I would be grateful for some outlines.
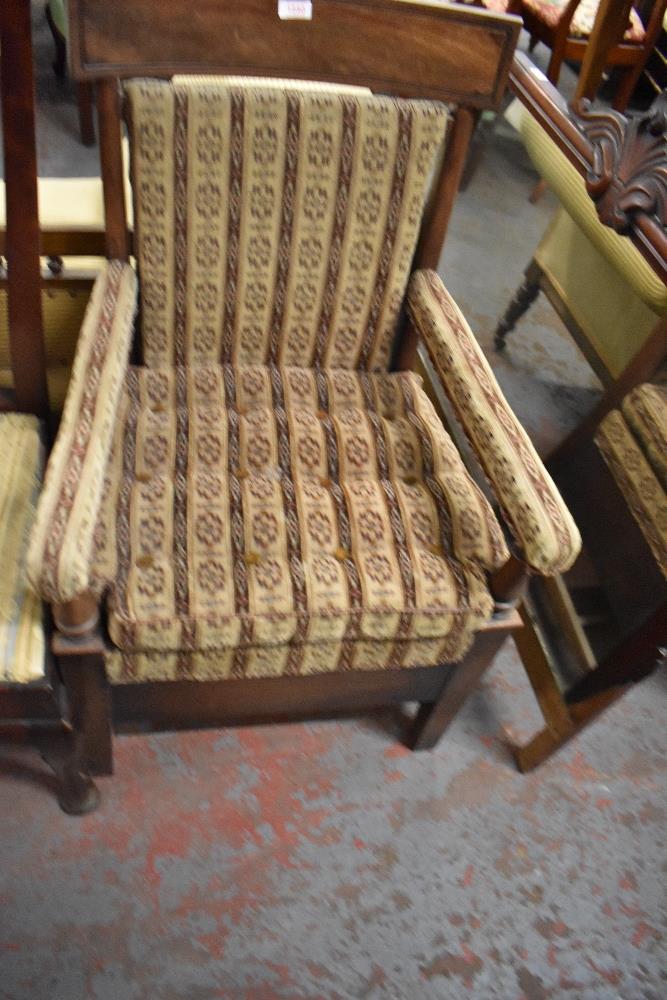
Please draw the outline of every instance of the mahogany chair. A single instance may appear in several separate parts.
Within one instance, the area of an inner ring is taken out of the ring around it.
[[[589,39],[592,33],[599,4],[598,0],[474,0],[483,3],[486,8],[497,13],[504,12],[520,15],[531,40],[531,49],[540,41],[552,51],[547,70],[547,79],[557,85],[563,61],[584,62]],[[622,68],[623,76],[614,96],[613,107],[620,111],[625,110],[641,72],[659,37],[667,4],[667,0],[656,0],[646,26],[635,7],[629,4],[627,27],[621,40],[609,48],[605,57],[605,66]]]
[[[435,272],[477,107],[498,106],[519,28],[517,20],[429,4],[320,0],[309,23],[278,20],[273,0],[248,5],[195,3],[177,17],[175,5],[139,0],[113,7],[95,0],[70,2],[73,74],[97,80],[109,262],[96,284],[83,326],[60,430],[50,461],[29,557],[31,580],[53,609],[59,657],[87,763],[98,774],[112,771],[111,730],[217,725],[418,701],[421,706],[407,739],[415,749],[433,746],[518,620],[514,604],[527,572],[553,574],[571,565],[579,549],[578,530],[503,395],[468,326]],[[474,483],[412,368],[421,341],[496,493],[497,514]],[[121,112],[129,131],[135,243],[130,248],[123,198]],[[215,76],[250,69],[272,80]],[[396,98],[348,89],[363,84]],[[313,85],[276,77],[327,80]]]

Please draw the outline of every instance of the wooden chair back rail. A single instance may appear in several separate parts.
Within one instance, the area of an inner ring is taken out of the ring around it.
[[[519,18],[491,15],[486,11],[385,0],[315,0],[312,22],[280,21],[275,0],[252,0],[243,4],[221,0],[214,5],[197,0],[186,8],[172,0],[157,6],[149,0],[114,3],[112,12],[98,0],[73,0],[69,3],[71,72],[77,79],[98,79],[98,105],[108,256],[127,260],[131,245],[126,222],[120,141],[118,78],[149,75],[166,76],[195,71],[204,74],[233,73],[322,80],[335,83],[363,85],[384,93],[441,100],[458,105],[445,152],[424,217],[414,263],[416,267],[437,268],[474,125],[475,109],[497,108],[505,88],[520,26]],[[409,330],[398,338],[397,368],[413,367],[417,340]],[[466,74],[460,72],[461,52],[465,52]]]
[[[635,168],[629,175],[634,185],[635,196],[622,231],[630,238],[661,280],[667,282],[667,233],[664,214],[667,203],[667,156],[661,164],[650,164],[647,155],[643,174],[641,156],[636,156],[633,164],[622,162],[632,143],[623,146],[624,119],[617,113],[588,115],[583,105],[570,110],[557,90],[523,53],[516,53],[510,73],[510,87],[576,168],[586,179],[593,198],[598,198],[598,212],[603,223],[610,225],[613,215],[609,210],[611,200],[618,206],[624,192],[623,181],[626,169]],[[601,196],[596,172],[601,165],[612,167],[614,175]],[[654,212],[648,212],[641,206],[654,203]],[[637,122],[627,121],[627,129],[634,128],[637,133]],[[651,136],[655,146],[660,140],[659,136]],[[635,194],[641,189],[642,195],[641,204]],[[649,136],[644,132],[644,138],[648,147]]]
[[[181,0],[117,0],[110,5],[102,0],[69,0],[71,72],[76,79],[139,76],[170,76],[180,73],[225,73],[321,80],[334,83],[356,84],[397,96],[426,97],[479,108],[498,107],[506,85],[511,60],[521,24],[520,19],[461,7],[383,0],[314,0],[312,21],[278,19],[276,0],[215,0],[194,0],[184,5]],[[461,59],[465,55],[466,71],[461,73]]]
[[[32,60],[30,3],[20,2],[0,5],[0,59],[7,227],[6,251],[10,266],[7,273],[10,346],[14,387],[13,404],[16,409],[46,418],[49,412],[45,350],[42,332],[41,298],[35,293],[40,281],[40,236],[38,219],[34,95],[34,78]]]

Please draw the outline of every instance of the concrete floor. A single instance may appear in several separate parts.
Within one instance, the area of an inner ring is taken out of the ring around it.
[[[420,756],[408,753],[396,739],[404,720],[392,712],[357,720],[196,733],[116,738],[116,776],[101,780],[102,807],[90,818],[71,819],[58,812],[48,771],[33,751],[15,746],[3,749],[0,764],[0,994],[1,1000],[353,1000],[460,1000],[548,1000],[660,1000],[667,995],[667,911],[664,894],[666,761],[663,720],[667,681],[661,673],[638,687],[560,755],[529,777],[515,772],[506,744],[529,738],[541,721],[513,645],[510,641],[437,750]],[[535,208],[525,200],[535,177],[512,130],[500,122],[486,145],[481,165],[456,209],[440,271],[488,350],[505,390],[543,450],[549,447],[592,401],[590,375],[549,307],[539,301],[515,335],[502,362],[489,351],[495,320],[514,289],[553,208],[549,195]],[[74,110],[40,74],[42,159],[46,172],[93,173],[94,155],[76,143]]]

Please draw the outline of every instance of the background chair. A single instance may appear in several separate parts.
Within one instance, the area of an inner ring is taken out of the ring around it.
[[[558,478],[582,531],[585,551],[595,567],[605,606],[604,626],[595,628],[588,612],[590,626],[584,631],[575,612],[575,603],[581,608],[582,591],[574,590],[572,604],[566,589],[553,587],[545,608],[544,595],[532,590],[521,611],[527,627],[517,635],[518,647],[547,725],[515,753],[520,770],[529,771],[541,764],[627,692],[629,688],[666,662],[667,650],[667,390],[662,384],[644,384],[633,389],[625,398],[621,408],[610,411],[598,426],[594,442],[583,438],[569,459],[567,472]],[[549,631],[562,629],[560,644]]]
[[[667,287],[628,238],[615,232],[601,222],[581,175],[527,110],[517,109],[509,115],[518,128],[528,152],[538,172],[559,200],[560,206],[525,270],[523,281],[497,327],[496,343],[499,350],[504,348],[508,335],[541,290],[562,319],[604,386],[608,386],[618,378],[638,353],[667,312]]]
[[[474,117],[465,102],[497,102],[518,25],[450,8],[322,5],[312,24],[280,23],[268,2],[261,19],[236,5],[201,6],[185,37],[152,4],[112,23],[132,36],[135,56],[121,72],[142,75],[158,53],[173,82],[137,81],[126,84],[124,102],[130,138],[141,326],[141,366],[129,365],[138,279],[128,264],[116,82],[105,78],[98,85],[110,262],[93,291],[31,548],[31,579],[52,606],[66,685],[83,725],[84,759],[99,772],[111,770],[110,727],[198,725],[415,700],[422,704],[409,739],[414,747],[432,746],[517,620],[511,605],[523,578],[522,562],[510,558],[499,523],[471,480],[410,367],[420,338],[492,482],[522,559],[537,572],[551,573],[570,565],[578,550],[577,530],[507,405],[466,323],[434,273]],[[329,86],[178,77],[184,52],[206,52],[208,69],[250,58],[232,39],[263,38],[252,65],[283,57],[290,73],[325,74],[340,84],[382,80],[382,90],[459,97],[443,156],[444,106],[337,92]],[[96,74],[117,74],[125,40],[93,23],[100,9],[78,2],[71,7],[84,59],[93,32]],[[380,42],[400,32],[411,38],[411,53],[387,66]],[[471,53],[470,74],[460,75],[460,48]],[[420,232],[429,177],[441,158]],[[97,626],[101,606],[108,635]]]
[[[531,39],[531,48],[539,42],[545,44],[552,52],[547,71],[547,78],[557,85],[563,60],[583,63],[599,5],[597,0],[482,0],[489,10],[520,14]],[[606,67],[623,67],[623,76],[614,96],[613,107],[621,111],[625,109],[642,70],[659,37],[667,3],[659,0],[653,6],[646,26],[635,6],[629,5],[628,22],[622,41],[608,49],[605,59]]]

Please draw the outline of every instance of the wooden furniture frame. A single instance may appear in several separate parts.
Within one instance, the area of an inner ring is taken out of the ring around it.
[[[315,0],[313,21],[279,21],[274,0],[251,0],[245,4],[197,2],[186,7],[172,0],[159,6],[148,0],[110,6],[98,0],[70,0],[70,57],[74,78],[97,81],[100,146],[105,198],[107,256],[127,261],[132,249],[126,223],[120,142],[121,130],[118,78],[149,75],[169,77],[178,73],[235,73],[309,79],[368,86],[384,93],[434,98],[457,104],[445,154],[427,208],[412,267],[436,267],[455,198],[477,109],[497,107],[504,91],[521,22],[514,18],[496,17],[485,12],[384,0]],[[111,731],[224,725],[364,710],[414,700],[422,705],[406,739],[414,749],[428,748],[436,742],[507,636],[521,625],[514,605],[525,582],[524,566],[514,558],[490,581],[497,604],[494,619],[478,633],[474,646],[461,664],[427,668],[261,679],[108,685],[104,665],[105,637],[95,599],[84,598],[53,609],[57,627],[53,648],[61,665],[81,742],[81,754],[93,773],[108,774],[112,770]],[[416,362],[417,333],[406,325],[399,340],[394,367],[409,368]],[[467,73],[460,73],[464,53]]]
[[[514,637],[546,724],[525,746],[515,748],[517,763],[521,771],[530,771],[546,760],[664,660],[667,643],[667,589],[644,540],[592,439],[602,419],[636,386],[649,380],[667,358],[667,321],[662,319],[629,365],[615,381],[606,376],[603,396],[587,417],[557,446],[547,463],[573,512],[584,537],[584,545],[597,567],[620,628],[618,637],[597,657],[583,625],[587,620],[594,626],[600,615],[599,607],[589,607],[582,618],[574,604],[587,593],[570,591],[562,576],[549,580],[534,579],[519,609],[524,626]],[[667,166],[665,98],[642,118],[627,121],[615,112],[590,113],[584,103],[568,110],[559,94],[523,55],[516,56],[510,78],[511,87],[584,177],[602,222],[629,236],[663,281],[667,280],[665,225],[667,221]],[[538,269],[529,266],[525,280],[498,328],[500,342],[542,287],[552,299]],[[559,310],[569,329],[573,329],[572,319]]]
[[[641,45],[629,43],[623,40],[632,4],[631,0],[602,0],[591,35],[583,38],[570,34],[571,23],[581,0],[570,0],[555,28],[547,25],[527,6],[519,0],[511,0],[509,9],[515,13],[520,13],[531,39],[531,48],[540,41],[551,49],[551,56],[547,70],[547,79],[557,85],[563,62],[568,60],[582,63],[582,73],[577,96],[593,97],[605,68],[617,66],[623,69],[622,79],[614,94],[613,107],[621,112],[625,109],[644,66],[659,36],[667,3],[662,0],[654,5],[646,30],[645,39]]]
[[[41,419],[48,439],[51,433],[40,298],[35,292],[40,280],[34,92],[30,0],[22,0],[0,8],[1,86],[7,213],[8,296],[10,342],[14,389],[0,396],[0,412],[17,411],[34,414]],[[37,746],[58,777],[58,802],[66,812],[77,814],[88,812],[97,805],[98,795],[78,755],[79,748],[70,720],[64,721],[67,715],[64,687],[53,654],[48,653],[44,679],[27,684],[0,684],[0,734],[15,736],[20,733]]]

